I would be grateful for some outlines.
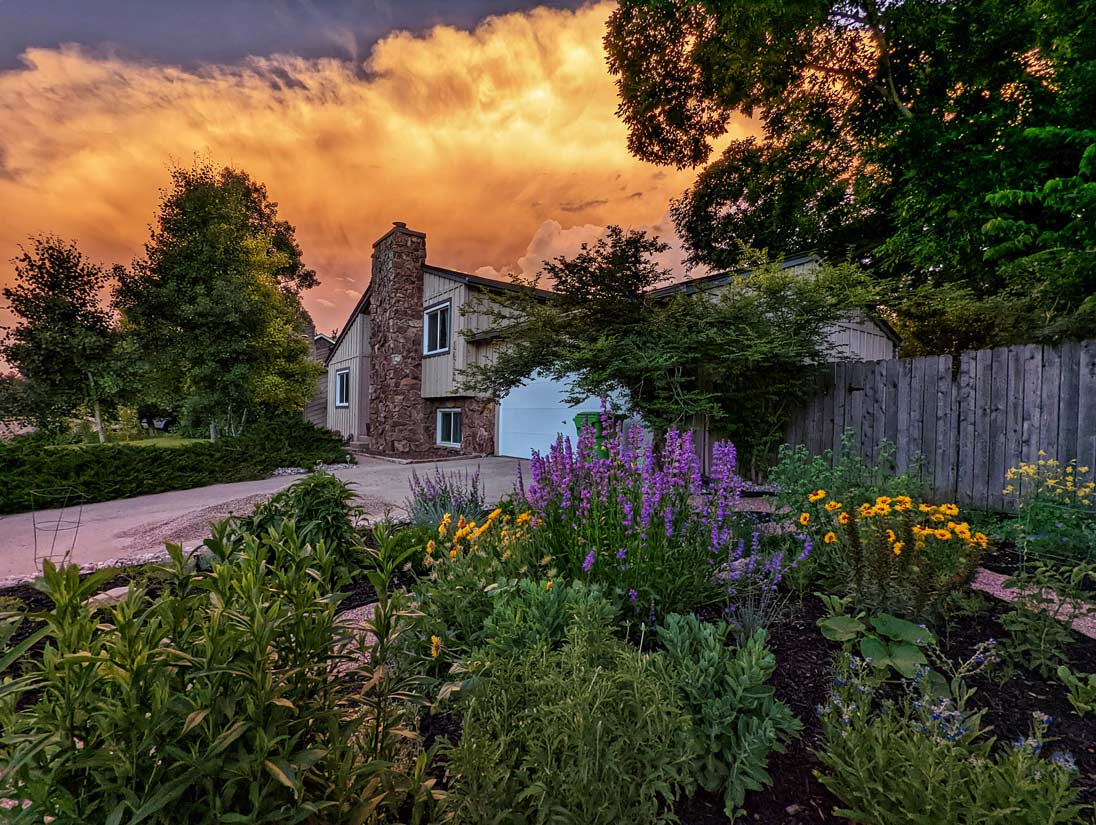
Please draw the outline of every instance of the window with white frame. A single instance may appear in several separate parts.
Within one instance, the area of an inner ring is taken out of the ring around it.
[[[457,447],[461,446],[462,438],[462,411],[458,409],[440,409],[437,414],[437,443],[442,446]]]
[[[335,377],[335,406],[341,408],[349,407],[350,401],[350,372],[349,368],[336,370]]]
[[[450,317],[451,306],[449,302],[442,304],[424,310],[424,340],[423,351],[425,355],[441,354],[449,351]]]

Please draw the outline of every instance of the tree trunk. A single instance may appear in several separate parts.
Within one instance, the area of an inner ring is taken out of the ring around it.
[[[98,435],[100,444],[105,444],[106,442],[102,420],[99,399],[96,397],[93,402],[93,409],[96,428]]]
[[[209,428],[210,434],[210,441],[214,443],[217,439],[217,426],[215,421],[211,419]]]

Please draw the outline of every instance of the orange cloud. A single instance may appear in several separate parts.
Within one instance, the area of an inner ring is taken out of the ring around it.
[[[576,249],[611,223],[671,230],[665,218],[668,200],[690,184],[693,173],[643,164],[627,153],[625,128],[615,117],[617,98],[600,43],[611,4],[602,2],[573,12],[543,8],[485,19],[471,32],[441,25],[420,36],[397,31],[376,44],[364,62],[278,55],[190,71],[71,48],[27,50],[21,69],[0,73],[0,257],[10,258],[27,235],[46,231],[77,239],[85,251],[104,262],[127,261],[140,251],[171,161],[188,163],[195,154],[241,167],[266,184],[283,217],[294,223],[308,263],[324,283],[305,298],[321,330],[340,324],[368,279],[370,244],[397,219],[427,233],[430,261],[459,269],[535,270],[540,260]],[[745,121],[731,129],[735,137],[750,131]],[[0,266],[0,282],[10,282],[10,268]]]

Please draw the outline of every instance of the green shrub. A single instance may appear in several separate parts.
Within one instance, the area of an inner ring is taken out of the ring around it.
[[[1039,559],[1071,563],[1096,560],[1096,479],[1090,466],[1077,466],[1077,460],[1062,463],[1041,451],[1036,462],[1025,462],[1007,471],[1004,494],[1018,497],[1018,517],[1007,525],[1007,534],[1012,537],[1023,554]]]
[[[335,575],[340,578],[350,578],[361,568],[364,557],[362,541],[354,524],[361,513],[361,507],[354,504],[355,495],[348,484],[334,476],[321,471],[305,477],[258,506],[250,515],[230,520],[231,532],[239,536],[262,535],[271,530],[279,531],[288,520],[294,524],[297,537],[301,543],[315,546],[322,543],[335,558]]]
[[[102,613],[85,603],[111,573],[94,574],[81,581],[76,567],[55,568],[47,562],[40,586],[56,605],[44,614],[46,647],[39,658],[24,658],[15,664],[18,677],[0,687],[0,761],[7,767],[0,781],[0,796],[30,800],[30,807],[12,812],[14,822],[144,822],[165,823],[361,821],[374,809],[383,821],[409,798],[421,799],[423,786],[414,775],[397,775],[391,765],[408,757],[407,745],[395,752],[391,738],[406,742],[387,710],[383,725],[377,722],[379,679],[369,664],[358,666],[340,651],[364,644],[361,635],[339,626],[329,587],[336,561],[322,542],[306,546],[288,521],[260,536],[244,536],[230,547],[211,539],[215,560],[210,572],[193,571],[178,546],[170,547],[172,563],[157,583],[159,593],[133,584],[126,600]],[[380,662],[392,628],[375,622],[366,628],[379,637],[366,650]],[[395,698],[403,703],[412,697],[406,691]]]
[[[642,824],[672,821],[672,802],[679,788],[687,786],[694,757],[690,719],[677,690],[676,681],[662,654],[641,652],[614,637],[597,599],[581,598],[567,623],[563,641],[557,645],[548,644],[542,634],[552,622],[532,621],[541,631],[529,635],[530,649],[484,648],[467,666],[472,677],[460,693],[463,728],[460,742],[449,754],[451,781],[449,804],[459,823],[570,823],[586,825],[616,825],[623,822]],[[543,603],[532,611],[545,616]],[[510,634],[511,641],[524,634]]]
[[[834,464],[832,451],[827,450],[820,455],[814,455],[803,445],[792,447],[785,445],[780,448],[776,465],[769,471],[769,480],[777,489],[777,507],[786,507],[798,511],[801,502],[812,491],[819,488],[827,489],[832,497],[840,501],[866,501],[884,495],[892,498],[903,495],[917,498],[927,492],[917,477],[919,473],[918,467],[905,474],[897,474],[895,466],[895,445],[885,441],[881,444],[877,462],[871,466],[860,457],[856,434],[848,430],[842,436],[842,447]]]
[[[1085,581],[1096,582],[1096,563],[1083,564],[1068,569],[1049,563],[1040,563],[1006,580],[1004,586],[1015,589],[1019,594],[1012,609],[1001,617],[1001,622],[1007,632],[1004,642],[1005,661],[1010,668],[1023,667],[1037,672],[1045,678],[1051,678],[1060,666],[1069,664],[1069,649],[1076,640],[1070,622],[1094,613]]]
[[[229,482],[245,481],[268,477],[275,468],[283,466],[311,467],[318,463],[332,463],[347,460],[339,435],[317,428],[295,416],[281,416],[255,423],[242,436],[221,438],[216,442],[197,442],[169,448],[121,444],[70,446],[43,446],[40,439],[18,439],[0,443],[0,513],[28,511],[36,504],[31,491],[73,488],[88,503]]]
[[[1040,758],[1049,718],[1036,714],[1031,735],[995,752],[994,741],[982,723],[982,713],[966,709],[971,693],[954,679],[950,698],[933,695],[927,679],[919,679],[897,702],[876,696],[877,675],[865,661],[844,657],[827,704],[820,709],[825,738],[818,756],[827,770],[821,780],[842,803],[836,814],[866,825],[972,825],[991,821],[1016,825],[1052,825],[1077,822],[1082,809],[1076,802],[1079,791],[1073,781],[1076,770],[1071,754],[1057,751],[1048,759]]]
[[[665,650],[687,710],[691,714],[694,745],[693,779],[705,790],[714,793],[723,792],[726,816],[733,819],[742,806],[747,792],[761,789],[772,783],[766,768],[769,754],[773,750],[782,751],[785,741],[801,729],[801,725],[786,705],[775,698],[773,689],[767,683],[776,667],[775,657],[765,646],[765,631],[759,631],[740,648],[726,646],[731,627],[725,623],[704,624],[695,616],[670,615],[658,630],[658,638]]]

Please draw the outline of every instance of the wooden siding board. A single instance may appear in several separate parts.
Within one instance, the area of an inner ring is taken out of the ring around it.
[[[957,383],[957,419],[958,455],[956,503],[963,507],[968,507],[972,504],[973,474],[974,423],[975,419],[974,407],[977,365],[976,354],[964,351],[961,355]]]
[[[937,358],[936,377],[936,446],[934,462],[935,472],[935,488],[938,499],[953,502],[955,497],[955,465],[956,457],[954,453],[955,440],[952,428],[954,420],[952,405],[953,398],[952,359],[948,354]]]
[[[1006,428],[1004,468],[1007,475],[1008,469],[1019,466],[1022,440],[1024,368],[1023,353],[1019,348],[1013,347],[1008,349],[1007,370],[1008,393],[1006,407]],[[1015,493],[1007,494],[1001,493],[1004,509],[1015,510],[1020,499]],[[1006,481],[1002,488],[1009,486]]]
[[[898,363],[899,369],[897,395],[897,407],[901,411],[897,425],[896,446],[896,472],[900,474],[908,472],[911,466],[910,455],[910,433],[912,417],[911,385],[913,364],[911,359],[901,359]]]
[[[1020,456],[1022,461],[1030,463],[1037,461],[1039,448],[1039,412],[1038,405],[1041,399],[1041,372],[1042,345],[1028,345],[1023,348],[1024,377],[1023,394],[1024,399]]]

